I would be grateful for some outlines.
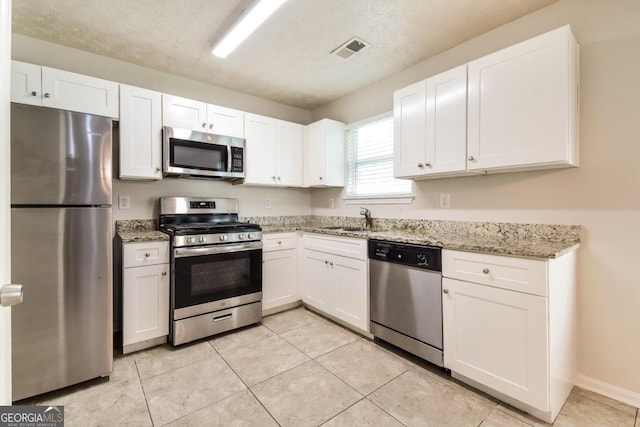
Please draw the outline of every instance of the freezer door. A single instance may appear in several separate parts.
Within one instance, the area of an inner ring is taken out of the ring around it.
[[[112,123],[111,119],[79,113],[34,106],[11,103],[11,203],[22,205],[111,205],[111,193]]]
[[[12,327],[13,399],[18,400],[87,380],[109,374],[112,369],[112,245],[110,208],[12,208],[12,279],[24,285],[24,302],[12,308]]]

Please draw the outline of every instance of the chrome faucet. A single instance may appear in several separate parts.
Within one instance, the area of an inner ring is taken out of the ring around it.
[[[369,210],[369,209],[362,207],[361,206],[360,215],[364,215],[365,219],[365,228],[366,232],[371,230],[372,222],[371,214]]]

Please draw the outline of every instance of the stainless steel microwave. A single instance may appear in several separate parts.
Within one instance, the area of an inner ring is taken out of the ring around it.
[[[163,175],[171,177],[184,177],[215,178],[233,180],[245,178],[245,151],[246,143],[245,139],[169,127],[165,126],[163,130]]]

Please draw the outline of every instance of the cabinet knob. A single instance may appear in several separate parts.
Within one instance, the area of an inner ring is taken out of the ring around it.
[[[329,263],[332,268],[334,264],[333,263],[333,262],[331,262]]]
[[[160,172],[160,168],[158,167],[156,167],[155,170],[155,172]]]
[[[204,129],[206,127],[206,123],[203,122],[201,125]]]
[[[449,290],[445,288],[444,290],[443,288],[443,293],[446,294],[450,293],[449,292]]]
[[[422,163],[418,163],[418,167],[421,168],[423,168],[423,164]]]
[[[44,93],[44,97],[46,98],[50,98],[51,96],[51,94],[49,93]]]
[[[151,256],[151,254],[149,253],[145,253],[145,257],[147,258]]]
[[[283,243],[280,241],[278,241],[277,244],[280,245]]]
[[[274,180],[276,180],[276,176],[272,176],[272,180],[276,181]]]
[[[426,164],[425,162],[425,166],[430,168],[431,167],[431,163],[427,162]]]
[[[209,125],[209,129],[213,129],[214,125],[212,123],[210,124]]]
[[[482,272],[485,274],[489,274],[490,270],[487,268],[483,268]]]
[[[166,276],[167,274],[167,272],[165,271],[161,273],[162,276]]]
[[[329,262],[325,260],[325,261],[326,266]]]
[[[36,91],[32,91],[31,94],[33,96],[37,96],[37,92]]]
[[[323,180],[323,177],[321,176],[318,178],[321,180]]]
[[[281,179],[280,175],[279,177],[278,175],[277,180],[280,181]]]
[[[468,160],[471,161],[475,160],[474,156],[470,155],[469,157],[468,155]]]

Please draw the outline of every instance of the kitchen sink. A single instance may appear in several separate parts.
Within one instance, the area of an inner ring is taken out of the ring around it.
[[[329,226],[325,227],[321,227],[322,229],[331,230],[341,231],[350,232],[363,232],[367,231],[365,230],[361,227],[354,227],[334,226]]]

